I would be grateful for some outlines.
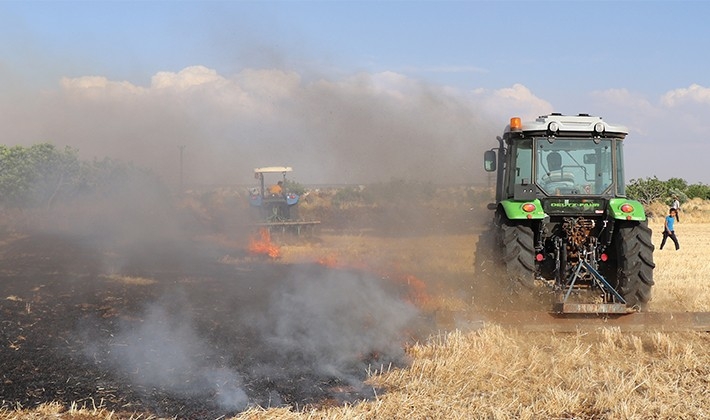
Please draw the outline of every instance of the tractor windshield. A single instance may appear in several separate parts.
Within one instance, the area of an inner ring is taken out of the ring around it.
[[[566,139],[555,139],[552,143],[546,138],[535,138],[536,183],[547,195],[603,195],[615,193],[612,189],[614,175],[613,168],[614,156],[612,139],[595,140],[586,138]]]

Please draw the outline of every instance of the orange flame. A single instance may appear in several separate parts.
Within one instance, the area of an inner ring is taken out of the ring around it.
[[[321,257],[317,260],[317,263],[322,266],[330,268],[335,268],[339,267],[339,260],[337,256],[333,254],[329,254]]]
[[[251,253],[259,255],[267,255],[273,259],[276,259],[280,257],[280,251],[279,247],[272,243],[269,230],[268,228],[261,228],[258,233],[250,238],[249,248],[248,248]]]
[[[422,280],[413,275],[407,275],[399,280],[408,286],[408,298],[415,304],[419,306],[425,305],[430,302],[430,297],[427,291],[427,287],[426,283]]]

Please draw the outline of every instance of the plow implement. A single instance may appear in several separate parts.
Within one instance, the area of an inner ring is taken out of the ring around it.
[[[285,220],[281,221],[272,221],[268,222],[258,223],[255,225],[261,228],[265,228],[271,231],[275,230],[284,233],[290,230],[294,232],[299,235],[307,229],[311,230],[321,223],[320,221],[298,221]]]
[[[476,329],[491,325],[498,325],[505,328],[511,328],[523,331],[560,332],[594,331],[603,328],[618,328],[622,331],[629,332],[685,332],[689,331],[710,332],[710,312],[635,312],[622,315],[614,314],[561,314],[557,312],[517,311],[483,311],[464,315],[472,329]]]

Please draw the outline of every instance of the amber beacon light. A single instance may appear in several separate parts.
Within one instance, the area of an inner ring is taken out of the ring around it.
[[[512,117],[510,120],[510,130],[520,130],[522,129],[522,125],[521,118],[519,117]]]

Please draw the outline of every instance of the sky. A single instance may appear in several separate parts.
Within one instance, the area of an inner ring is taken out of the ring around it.
[[[625,147],[626,180],[656,176],[664,181],[674,176],[692,183],[710,183],[706,138],[710,128],[709,2],[654,1],[199,1],[0,1],[0,144],[26,146],[44,142],[77,149],[84,159],[124,159],[155,172],[175,187],[182,174],[186,185],[229,185],[253,182],[253,168],[263,166],[293,166],[293,180],[307,184],[370,183],[401,179],[445,183],[483,183],[487,178],[482,169],[482,152],[493,147],[512,115],[530,119],[556,111],[565,114],[588,113],[630,128]]]

